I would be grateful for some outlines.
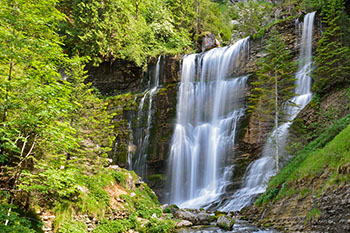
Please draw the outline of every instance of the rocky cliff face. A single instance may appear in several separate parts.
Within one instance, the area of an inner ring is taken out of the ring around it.
[[[263,226],[276,228],[284,232],[349,232],[350,218],[349,214],[350,202],[350,187],[348,183],[340,180],[331,182],[334,173],[346,176],[350,174],[349,164],[338,167],[336,173],[333,168],[326,167],[322,168],[317,176],[313,177],[309,177],[293,181],[292,185],[289,186],[290,194],[264,206],[258,207],[257,206],[249,207],[243,210],[244,218],[258,223]],[[301,111],[292,125],[290,131],[290,145],[299,145],[297,149],[309,142],[333,125],[337,121],[350,113],[350,98],[348,86],[343,89],[333,91],[321,99],[314,98],[306,108]]]
[[[296,186],[307,188],[308,192],[295,193],[288,197],[277,201],[260,208],[254,207],[250,207],[243,209],[243,218],[256,223],[260,226],[265,227],[272,227],[281,231],[290,233],[303,232],[317,233],[322,232],[327,232],[331,233],[336,232],[342,233],[349,232],[350,228],[350,185],[346,183],[340,186],[336,185],[330,186],[320,194],[317,190],[322,190],[322,188],[330,177],[326,169],[320,176],[312,180],[305,180],[297,181]]]
[[[123,60],[117,60],[113,62],[106,62],[102,63],[97,67],[91,66],[91,65],[87,67],[88,73],[88,77],[86,81],[91,83],[95,87],[104,95],[111,96],[127,92],[134,92],[138,91],[142,89],[144,85],[142,85],[143,75],[142,68],[131,62]]]
[[[160,68],[160,89],[155,96],[151,130],[148,151],[147,163],[148,167],[147,176],[150,186],[161,196],[164,186],[164,176],[166,176],[166,162],[169,155],[170,144],[176,116],[177,90],[180,79],[180,57],[163,56],[161,61]],[[148,79],[155,71],[156,59],[149,62],[148,73],[143,74],[141,70],[135,67],[131,64],[103,64],[100,69],[92,68],[89,73],[90,75],[90,81],[104,93],[134,92],[128,101],[134,100],[135,104],[139,103],[141,99],[140,93],[145,89]],[[241,179],[249,163],[259,157],[266,139],[273,126],[272,122],[261,120],[261,116],[254,114],[246,113],[245,117],[241,119],[236,140],[236,147],[229,161],[236,164],[234,177],[235,181],[233,186],[232,191],[239,187]],[[258,58],[265,56],[263,49],[266,42],[265,37],[257,39],[251,40],[249,62],[239,70],[241,71],[234,75],[249,75],[249,83],[257,79],[254,74],[258,68],[256,63]],[[295,24],[295,19],[278,23],[277,27],[283,36],[285,42],[294,55],[295,61],[299,52],[300,42],[300,33]],[[127,153],[132,153],[137,143],[134,139],[134,146],[127,145],[129,134],[124,134],[124,150],[118,149],[113,152],[114,154],[123,153],[126,159]],[[133,109],[124,110],[124,118],[130,122],[134,121],[137,113],[137,106]],[[143,123],[138,126],[141,130],[145,128],[146,121],[142,121]],[[315,47],[318,39],[318,33],[316,28],[315,33]],[[251,91],[248,89],[246,98],[248,100]],[[313,115],[316,113],[309,113]]]

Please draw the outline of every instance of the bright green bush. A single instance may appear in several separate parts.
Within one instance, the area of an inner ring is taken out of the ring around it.
[[[76,221],[72,221],[68,222],[64,222],[60,227],[58,231],[58,233],[87,233],[87,229],[86,225],[82,222]]]
[[[112,221],[104,220],[93,230],[93,233],[111,233],[109,232],[118,233],[122,233],[127,231],[128,230],[127,226],[124,225],[123,222],[116,220]]]
[[[143,226],[140,230],[140,233],[150,233],[148,232],[157,233],[164,233],[175,232],[175,221],[168,219],[162,221],[152,218],[151,218],[149,222]]]
[[[16,213],[17,207],[13,205],[1,204],[0,205],[0,232],[5,233],[15,233],[13,232],[20,233],[33,233],[37,232],[33,229],[32,223],[29,220],[24,217],[21,217],[17,211]],[[8,213],[10,206],[11,208],[10,216],[8,216]],[[5,227],[5,223],[8,219],[8,223]]]

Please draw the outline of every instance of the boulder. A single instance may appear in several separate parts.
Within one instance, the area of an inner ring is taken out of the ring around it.
[[[182,220],[176,224],[176,226],[177,228],[190,227],[194,224],[193,223],[187,220]]]
[[[176,218],[189,221],[193,223],[193,225],[210,225],[210,222],[214,219],[212,215],[204,211],[194,211],[179,209],[181,210],[179,210],[175,212],[175,216]]]
[[[198,225],[210,225],[211,219],[212,219],[210,214],[209,214],[205,212],[199,212],[196,217],[197,217],[196,220],[197,220],[196,223]]]
[[[181,209],[175,212],[175,216],[176,218],[189,221],[193,223],[197,223],[197,216],[193,213],[187,210],[183,210]]]
[[[221,215],[217,220],[217,226],[225,230],[232,230],[233,226],[235,222],[231,217],[225,215]]]
[[[207,33],[203,36],[202,41],[202,52],[209,50],[216,47],[220,47],[220,42],[218,41],[213,33]]]

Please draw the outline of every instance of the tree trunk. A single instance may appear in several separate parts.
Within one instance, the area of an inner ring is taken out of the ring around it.
[[[275,77],[275,131],[275,153],[276,171],[278,174],[279,170],[279,133],[278,126],[279,128],[278,120],[279,116],[278,101],[278,80],[276,75]]]
[[[196,33],[198,36],[199,32],[199,0],[196,0],[196,27],[195,31],[196,29]]]
[[[7,118],[8,106],[9,93],[10,89],[9,87],[11,80],[12,76],[13,64],[13,59],[12,57],[9,65],[10,67],[9,66],[8,82],[9,82],[6,88],[6,93],[4,103],[5,101],[5,105],[3,113],[3,117],[2,121],[5,122]]]
[[[136,4],[135,2],[136,8],[136,20],[138,20],[139,8],[139,2],[140,1],[136,0]]]

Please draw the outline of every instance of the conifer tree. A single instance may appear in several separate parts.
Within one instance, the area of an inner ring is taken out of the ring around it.
[[[260,120],[267,121],[274,121],[275,129],[278,129],[280,123],[284,121],[286,117],[283,110],[286,105],[291,104],[290,99],[295,95],[293,91],[295,87],[294,81],[295,81],[293,74],[295,70],[295,65],[291,60],[291,53],[283,41],[279,33],[275,29],[271,31],[271,37],[267,42],[265,49],[266,56],[259,59],[258,63],[259,69],[257,73],[257,78],[258,80],[252,83],[253,87],[250,99],[250,111],[255,113],[259,116]],[[275,132],[276,158],[276,169],[279,170],[279,166],[278,161],[279,161],[278,138],[279,134]]]
[[[315,60],[317,66],[313,77],[315,81],[313,88],[314,91],[318,93],[324,93],[328,91],[332,88],[338,85],[350,84],[350,46],[345,44],[348,36],[349,38],[349,17],[345,12],[344,1],[340,0],[335,0],[333,1],[326,1],[323,6],[322,13],[323,24],[325,25],[324,31],[317,47],[317,56]]]

